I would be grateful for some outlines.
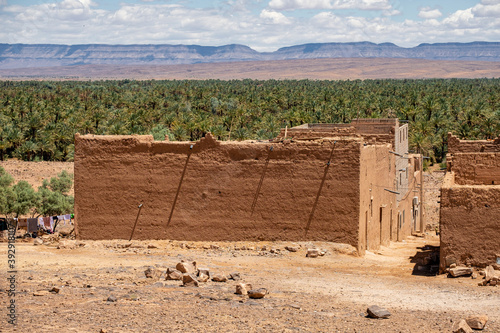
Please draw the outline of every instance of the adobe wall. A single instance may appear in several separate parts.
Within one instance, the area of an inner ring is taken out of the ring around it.
[[[441,242],[440,247],[440,270],[442,271],[451,264],[465,265],[469,264],[475,266],[484,267],[495,262],[500,253],[500,187],[492,185],[488,186],[476,186],[456,185],[453,181],[454,173],[447,173],[441,192],[440,225]]]
[[[455,183],[461,185],[500,185],[500,152],[498,153],[454,153],[449,162],[449,168],[454,171],[455,177]]]
[[[331,165],[326,169],[332,150],[332,140],[286,143],[216,142],[210,135],[198,142],[154,142],[151,136],[75,136],[75,203],[76,231],[78,239],[129,239],[139,210],[138,206],[143,203],[133,239],[162,239],[222,241],[227,240],[319,240],[346,243],[358,247],[359,219],[359,184],[361,139],[337,139]],[[313,205],[316,209],[311,217]]]
[[[364,141],[371,144],[389,143],[393,145],[392,148],[396,150],[395,142],[396,128],[400,128],[398,119],[357,119],[348,124],[305,124],[288,129],[281,129],[280,133],[277,139],[291,138],[295,139],[308,140],[326,137],[337,136],[354,136],[363,137]]]
[[[361,152],[360,193],[360,244],[359,249],[375,250],[379,249],[381,245],[388,246],[391,239],[391,214],[395,200],[395,195],[384,189],[393,189],[394,155],[390,154],[391,146],[389,143],[384,145],[370,146],[362,146]]]
[[[461,140],[457,137],[450,133],[448,133],[448,141],[447,139],[448,152],[449,154],[458,153],[463,153],[486,152],[500,152],[500,136],[494,140]]]

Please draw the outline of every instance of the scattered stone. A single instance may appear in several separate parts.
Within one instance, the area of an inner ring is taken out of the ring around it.
[[[166,280],[182,280],[183,276],[183,273],[180,271],[174,268],[167,268],[166,275]]]
[[[43,241],[41,238],[35,238],[33,244],[33,245],[37,246],[39,245],[43,245],[44,242]]]
[[[212,281],[217,282],[227,282],[227,280],[228,280],[226,276],[221,274],[217,274],[212,277]]]
[[[35,291],[33,294],[33,296],[45,296],[49,294],[49,291],[45,290],[41,290],[43,291]]]
[[[198,282],[207,282],[210,278],[209,276],[202,272],[203,273],[199,273],[198,278],[197,277]]]
[[[212,244],[211,243],[210,248],[215,250],[221,248],[217,245]]]
[[[463,319],[454,324],[452,330],[453,333],[473,333],[473,331],[464,319]]]
[[[479,315],[475,316],[467,317],[466,322],[470,327],[471,328],[475,330],[483,330],[488,320],[488,316],[486,315]]]
[[[297,252],[298,250],[298,248],[297,247],[289,246],[285,246],[285,249],[290,252]]]
[[[241,278],[240,273],[238,272],[234,272],[230,274],[229,277],[231,279],[235,281],[239,281]]]
[[[246,295],[248,294],[248,290],[251,290],[253,285],[249,284],[240,283],[236,285],[236,292],[234,293],[241,295]]]
[[[50,291],[50,292],[55,293],[59,293],[60,292],[60,288],[56,287],[53,287]]]
[[[119,248],[127,248],[131,247],[132,243],[125,243],[123,244],[117,244],[116,247]]]
[[[307,252],[306,257],[315,258],[317,258],[320,254],[320,250],[318,249],[308,249]]]
[[[76,247],[76,245],[74,241],[66,240],[60,240],[58,245],[57,248],[58,249],[75,249]]]
[[[158,269],[154,267],[150,266],[144,272],[144,273],[147,279],[148,278],[159,279],[161,275],[161,271]]]
[[[473,273],[473,272],[472,268],[468,267],[458,266],[459,267],[451,268],[450,268],[449,272],[452,277],[469,276]]]
[[[199,268],[198,271],[198,275],[201,275],[202,273],[207,276],[210,277],[210,272],[208,268]]]
[[[478,275],[475,271],[471,276],[472,279],[477,279],[478,277]]]
[[[368,316],[371,318],[375,318],[379,319],[382,318],[388,318],[391,314],[389,311],[376,305],[374,305],[367,308],[367,310]]]
[[[184,286],[193,286],[198,287],[198,282],[194,275],[186,273],[184,273],[182,277],[182,281]]]
[[[484,271],[485,280],[491,284],[492,280],[493,281],[497,282],[500,281],[500,271],[495,270],[492,265],[489,266],[487,266]]]
[[[255,299],[259,299],[264,297],[268,292],[267,289],[263,288],[259,288],[259,289],[252,290],[248,290],[248,294],[249,298]]]
[[[183,273],[192,274],[196,274],[197,270],[196,266],[196,262],[189,263],[187,262],[182,261],[176,265],[176,269]]]
[[[449,268],[455,268],[458,266],[456,265],[458,264],[454,263],[452,264],[451,264]]]
[[[107,333],[109,332],[105,329],[101,329],[100,332],[101,333]]]
[[[117,302],[117,300],[118,300],[116,296],[112,295],[107,298],[107,302]]]
[[[157,249],[158,247],[156,245],[152,244],[148,244],[147,247],[149,249]]]
[[[278,254],[280,253],[280,249],[278,248],[271,248],[269,252],[274,254]]]

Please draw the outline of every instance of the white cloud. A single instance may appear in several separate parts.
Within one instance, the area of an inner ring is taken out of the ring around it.
[[[481,4],[486,5],[496,5],[500,4],[500,0],[481,0]]]
[[[3,5],[7,5],[7,0],[0,0],[0,6]]]
[[[350,9],[373,10],[387,10],[391,8],[390,2],[387,0],[271,0],[268,5],[271,8],[277,10],[286,10],[313,9]]]
[[[275,11],[269,10],[263,9],[260,14],[260,18],[264,19],[266,22],[274,24],[289,24],[292,22],[286,16],[281,13]]]
[[[497,41],[500,34],[500,16],[499,1],[485,0],[470,8],[458,11],[445,18],[438,9],[422,8],[420,14],[421,20],[394,20],[393,16],[402,14],[394,8],[384,9],[373,15],[357,15],[355,10],[340,14],[335,8],[371,8],[388,6],[389,1],[369,0],[268,0],[259,2],[247,0],[229,0],[209,8],[192,7],[189,2],[157,1],[153,2],[123,3],[113,10],[105,10],[93,1],[62,0],[46,0],[33,6],[8,5],[0,8],[0,41],[7,43],[49,43],[72,44],[100,43],[121,44],[179,44],[222,45],[234,43],[247,45],[259,51],[274,51],[280,47],[307,43],[369,41],[377,43],[392,42],[400,46],[412,46],[426,42],[472,41],[476,40]],[[299,10],[299,8],[320,9],[314,16],[300,15],[285,15],[284,10]]]
[[[495,1],[483,1],[482,4],[477,5],[472,8],[472,12],[475,17],[484,17],[499,18],[500,16],[500,1],[496,1],[496,3],[492,3]],[[483,2],[487,2],[486,4]]]
[[[436,19],[442,16],[442,14],[439,9],[433,9],[429,7],[425,7],[421,9],[418,15],[420,18],[427,19]]]

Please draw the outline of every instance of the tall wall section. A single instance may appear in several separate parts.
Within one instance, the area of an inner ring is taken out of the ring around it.
[[[453,174],[449,173],[445,176],[445,180],[441,192],[440,225],[441,242],[440,247],[440,266],[441,272],[453,263],[460,265],[469,265],[484,267],[495,262],[500,255],[500,185],[481,186],[458,185],[453,183]]]
[[[198,142],[169,142],[153,141],[151,136],[77,136],[75,138],[75,207],[77,237],[81,239],[130,239],[137,218],[137,225],[133,234],[133,239],[214,240],[320,240],[345,243],[358,247],[359,219],[359,185],[361,140],[356,138],[338,138],[332,154],[333,140],[286,143],[217,142],[209,135]]]
[[[385,189],[393,190],[394,155],[390,154],[391,144],[385,144],[383,145],[371,145],[363,146],[361,150],[360,193],[360,244],[359,249],[374,250],[379,249],[380,245],[389,245],[391,238],[391,225],[393,219],[390,215],[394,212],[395,204],[395,195]]]
[[[495,262],[500,255],[500,138],[493,140],[460,140],[449,133],[448,139],[447,172],[441,192],[440,225],[441,234],[440,257],[440,268],[442,272],[453,263],[466,264],[482,267]]]

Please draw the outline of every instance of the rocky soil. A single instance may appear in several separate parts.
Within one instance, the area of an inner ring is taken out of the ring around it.
[[[32,241],[16,243],[18,328],[21,332],[151,332],[203,331],[210,332],[450,332],[454,323],[472,315],[488,315],[488,321],[483,332],[500,332],[500,288],[490,286],[478,287],[481,277],[448,278],[444,275],[434,276],[419,274],[417,258],[438,243],[436,238],[411,238],[401,243],[394,243],[362,258],[349,254],[353,250],[348,246],[330,243],[283,243],[267,242],[209,243],[166,241],[89,241],[59,240],[55,237],[45,236],[44,245],[33,246]],[[198,286],[183,286],[182,281],[164,279],[166,269],[177,265],[182,260],[197,263],[197,268],[207,268],[211,275],[229,276],[227,282],[201,281]],[[253,289],[264,288],[269,292],[262,299],[252,299],[245,295],[234,294],[238,283],[251,284]],[[367,308],[376,305],[389,311],[391,315],[386,319],[375,319],[367,317]],[[6,242],[0,245],[1,270],[6,272],[7,252]],[[305,256],[309,248],[319,248],[326,254],[314,258]],[[7,298],[6,289],[3,284],[0,293],[4,310]],[[4,316],[1,323],[2,331],[9,328]],[[146,278],[145,270],[154,271],[153,278]]]

